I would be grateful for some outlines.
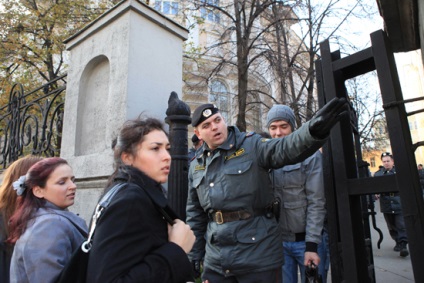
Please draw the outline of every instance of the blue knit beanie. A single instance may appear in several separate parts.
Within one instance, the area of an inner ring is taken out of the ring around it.
[[[271,123],[275,121],[279,121],[282,120],[288,122],[292,128],[293,132],[296,128],[296,124],[295,115],[293,111],[289,106],[283,105],[279,105],[277,104],[272,107],[269,111],[267,115],[267,129],[269,129]]]

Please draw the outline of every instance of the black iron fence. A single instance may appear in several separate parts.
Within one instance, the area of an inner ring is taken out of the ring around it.
[[[62,75],[49,83],[25,94],[22,84],[14,84],[9,95],[9,99],[4,105],[0,105],[0,169],[4,169],[12,162],[25,155],[29,154],[50,157],[60,155],[60,151],[63,121],[64,106],[66,83],[66,75]]]

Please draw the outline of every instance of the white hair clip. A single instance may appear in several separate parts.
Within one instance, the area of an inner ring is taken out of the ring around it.
[[[21,196],[25,190],[26,189],[25,185],[26,177],[27,176],[23,175],[17,181],[13,182],[13,187],[16,192],[18,196]]]

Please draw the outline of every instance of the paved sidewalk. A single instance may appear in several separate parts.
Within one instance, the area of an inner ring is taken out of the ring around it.
[[[414,281],[411,262],[409,256],[403,258],[399,256],[399,252],[392,251],[395,243],[391,238],[383,215],[380,211],[379,205],[379,201],[375,202],[376,219],[377,227],[382,231],[384,239],[379,250],[377,247],[377,243],[379,239],[379,234],[371,226],[371,231],[372,237],[374,262],[376,278],[376,283],[410,283]],[[327,282],[338,283],[338,282],[331,282],[331,270],[330,270]]]
[[[414,280],[410,256],[403,258],[399,256],[399,252],[392,251],[395,243],[391,238],[383,215],[380,211],[379,204],[379,200],[375,202],[375,209],[377,213],[376,218],[377,226],[383,233],[384,238],[380,249],[377,248],[377,244],[379,237],[377,232],[371,228],[373,247],[374,263],[377,283],[409,283],[414,282]]]
[[[371,227],[372,240],[373,246],[373,251],[376,279],[376,283],[409,283],[414,282],[412,267],[409,255],[404,258],[400,257],[398,252],[392,251],[395,243],[391,238],[386,225],[383,214],[380,212],[379,201],[375,202],[376,219],[377,227],[382,231],[384,239],[379,250],[377,247],[377,243],[379,239],[379,234]],[[339,283],[331,281],[331,270],[329,270],[327,281],[329,283]]]

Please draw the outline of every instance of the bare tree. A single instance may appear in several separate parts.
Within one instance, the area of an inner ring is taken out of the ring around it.
[[[389,145],[388,141],[387,130],[381,96],[378,87],[376,73],[373,72],[368,74],[351,79],[346,82],[346,86],[349,98],[358,118],[357,130],[360,137],[361,146],[363,151],[384,150]]]
[[[350,5],[347,1],[334,0],[322,1],[305,0],[305,1],[293,2],[284,9],[273,8],[269,16],[271,21],[284,18],[285,22],[278,22],[270,32],[275,35],[267,38],[273,40],[267,43],[278,48],[270,48],[270,53],[267,58],[272,69],[275,74],[275,80],[279,86],[277,98],[280,103],[290,105],[295,111],[298,124],[311,118],[317,108],[315,83],[315,60],[319,58],[319,43],[329,38],[333,43],[337,43],[344,53],[357,50],[354,43],[350,42],[350,32],[345,28],[349,26],[349,18],[370,17],[369,11],[373,11],[371,7],[365,7],[361,1],[350,1]],[[378,12],[374,6],[374,13]],[[294,16],[287,16],[289,14]]]
[[[223,2],[209,0],[193,1],[196,10],[220,20],[212,27],[210,22],[201,22],[206,32],[213,30],[218,34],[215,38],[204,45],[201,53],[196,52],[196,60],[201,66],[202,59],[207,58],[207,68],[198,68],[206,80],[224,73],[228,76],[232,67],[236,69],[237,91],[235,95],[237,100],[237,118],[236,125],[242,130],[246,130],[246,114],[249,109],[249,105],[262,104],[266,108],[272,106],[262,100],[261,96],[268,96],[270,102],[287,104],[294,108],[299,126],[304,121],[310,119],[316,110],[315,71],[314,61],[319,57],[319,43],[330,37],[334,43],[343,43],[343,47],[352,47],[351,43],[341,35],[343,25],[347,24],[349,17],[359,17],[364,8],[360,0],[348,5],[342,0],[314,1],[272,1],[268,0],[262,1],[250,0]],[[257,78],[263,78],[266,83],[256,84]],[[296,34],[293,30],[294,25],[298,26]],[[202,15],[198,18],[205,19]]]
[[[214,28],[217,32],[216,40],[211,43],[203,46],[202,52],[196,61],[201,62],[201,58],[207,58],[209,63],[208,67],[203,75],[207,80],[223,72],[230,73],[232,68],[236,69],[237,93],[235,94],[237,101],[237,115],[236,124],[241,131],[246,131],[246,113],[248,109],[247,105],[250,103],[259,103],[248,98],[250,94],[251,97],[261,92],[260,88],[249,88],[249,75],[261,72],[261,59],[266,53],[262,40],[264,34],[274,23],[264,23],[262,20],[263,13],[279,2],[270,0],[261,1],[251,0],[222,2],[216,1],[201,1],[195,0],[192,3],[196,11],[200,10],[202,14],[213,19],[218,19]],[[205,29],[211,28],[210,23]]]

